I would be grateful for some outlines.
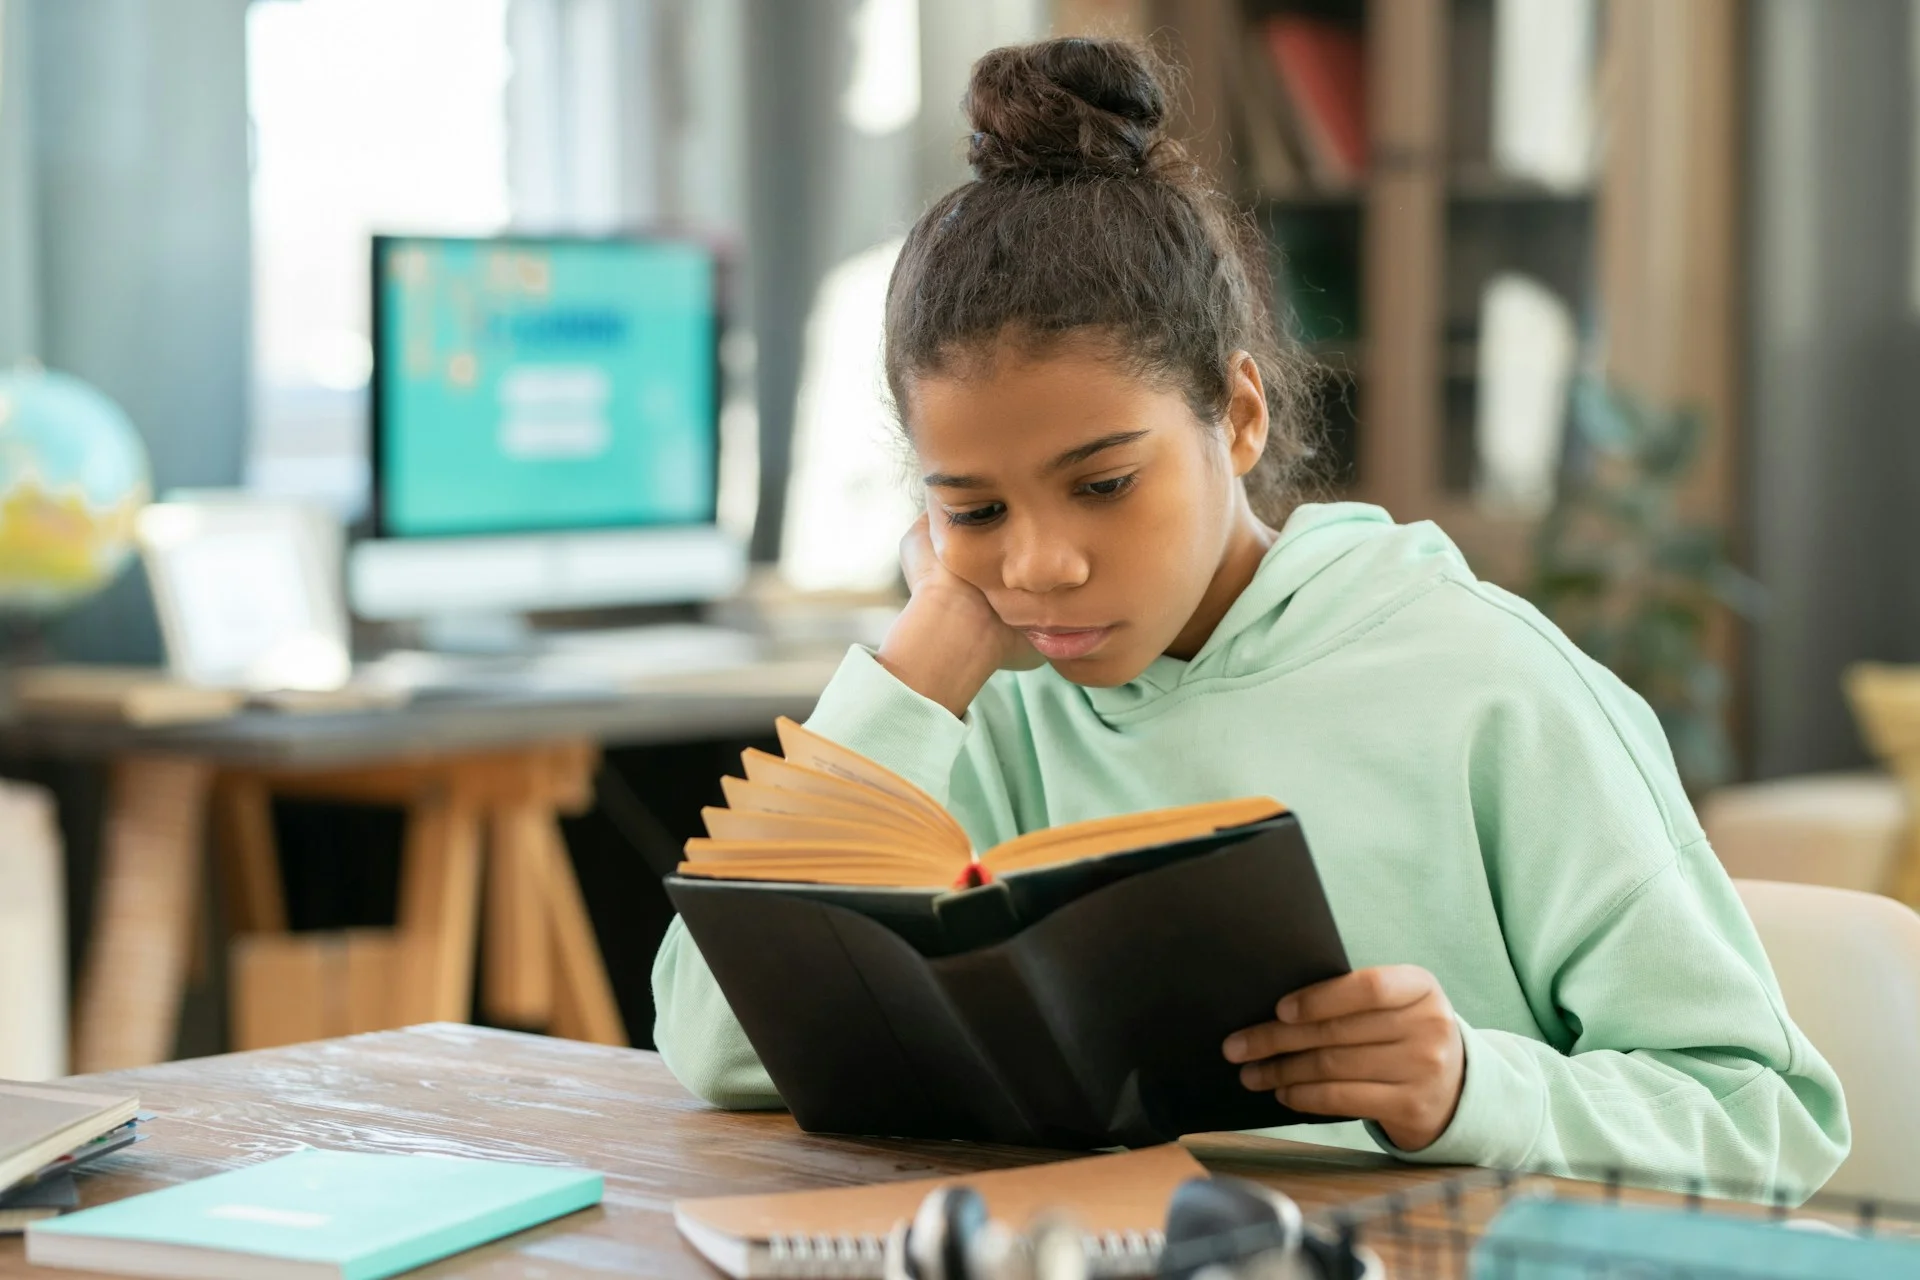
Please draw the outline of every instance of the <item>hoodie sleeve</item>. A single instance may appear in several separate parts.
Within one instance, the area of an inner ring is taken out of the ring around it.
[[[1812,1194],[1849,1150],[1849,1125],[1837,1076],[1791,1020],[1761,944],[1729,880],[1695,821],[1656,719],[1639,697],[1578,654],[1510,664],[1506,695],[1484,715],[1466,764],[1482,851],[1513,964],[1544,1039],[1462,1025],[1467,1063],[1463,1093],[1451,1126],[1419,1153],[1399,1151],[1372,1125],[1376,1142],[1408,1159],[1596,1175],[1611,1170],[1679,1189],[1698,1179],[1725,1195]]]
[[[1035,774],[1030,761],[1000,759],[989,726],[1017,714],[1016,696],[1002,677],[988,683],[964,722],[900,682],[865,647],[852,648],[823,694],[807,727],[880,763],[916,784],[947,807],[980,850],[1020,834],[1015,795],[1036,791],[1019,782]],[[734,1109],[780,1107],[780,1098],[681,919],[673,919],[651,971],[656,1012],[654,1042],[671,1071],[692,1092],[713,1105]]]

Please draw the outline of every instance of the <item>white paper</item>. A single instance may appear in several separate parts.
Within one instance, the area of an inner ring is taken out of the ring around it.
[[[1491,157],[1497,170],[1560,190],[1577,190],[1592,183],[1594,159],[1593,95],[1595,16],[1592,0],[1496,0],[1493,57]]]
[[[1572,312],[1550,289],[1530,277],[1509,273],[1493,277],[1483,293],[1478,357],[1477,474],[1476,497],[1488,509],[1528,516],[1542,515],[1553,503],[1564,438],[1567,391],[1578,349]]]

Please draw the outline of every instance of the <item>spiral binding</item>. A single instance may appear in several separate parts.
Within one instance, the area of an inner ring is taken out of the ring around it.
[[[882,1277],[886,1246],[884,1238],[871,1235],[839,1235],[774,1234],[766,1242],[768,1266],[764,1272],[756,1268],[755,1273],[779,1280],[861,1280]]]
[[[886,1239],[875,1235],[775,1234],[765,1241],[765,1267],[754,1267],[751,1274],[771,1280],[879,1280],[883,1273]],[[1131,1277],[1151,1274],[1165,1242],[1162,1231],[1093,1233],[1083,1236],[1092,1277]]]
[[[1151,1274],[1165,1244],[1164,1232],[1157,1230],[1144,1231],[1113,1232],[1083,1236],[1093,1276],[1100,1277],[1138,1276]]]

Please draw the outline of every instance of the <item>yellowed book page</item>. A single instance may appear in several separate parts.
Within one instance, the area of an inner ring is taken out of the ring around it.
[[[836,795],[804,791],[750,779],[727,776],[720,779],[728,808],[736,811],[810,818],[822,818],[884,827],[897,837],[924,841],[936,835],[932,827],[910,814],[869,802],[844,799]],[[800,768],[767,756],[784,770],[797,773]],[[836,786],[845,786],[836,779],[826,779]]]
[[[803,840],[725,840],[694,838],[685,845],[686,863],[703,867],[703,874],[731,876],[733,866],[746,863],[793,867],[793,872],[781,878],[841,882],[843,878],[832,871],[835,867],[866,868],[886,872],[887,882],[905,886],[952,883],[965,869],[967,861],[883,844],[856,845],[828,844]],[[813,869],[807,875],[800,874],[802,866]],[[858,883],[875,883],[866,878]]]
[[[675,1216],[732,1238],[759,1244],[775,1236],[848,1236],[884,1238],[896,1222],[911,1218],[928,1192],[938,1186],[965,1182],[984,1196],[991,1217],[1004,1223],[1025,1224],[1043,1211],[1065,1210],[1083,1231],[1101,1235],[1156,1232],[1164,1223],[1167,1204],[1181,1183],[1207,1173],[1181,1146],[1168,1145],[1129,1152],[942,1178],[780,1194],[765,1194],[676,1202]]]
[[[997,846],[998,851],[1016,847],[1040,847],[1059,842],[1079,842],[1111,832],[1173,826],[1197,825],[1197,829],[1206,830],[1256,821],[1285,812],[1285,806],[1267,797],[1247,797],[1129,813],[1059,825],[1034,831]]]
[[[918,855],[891,844],[846,844],[787,839],[738,840],[697,837],[686,841],[685,852],[688,861],[753,859],[769,861],[783,857],[822,859],[842,857],[849,859],[883,859],[905,867],[936,864],[936,859]]]
[[[852,781],[749,748],[741,757],[748,781],[809,796],[819,796],[860,806],[873,811],[876,821],[889,819],[896,824],[906,824],[923,831],[942,847],[951,848],[957,855],[971,856],[971,846],[964,834],[950,824],[937,823],[917,808],[900,805],[889,795]]]
[[[890,853],[833,851],[812,853],[792,848],[769,855],[752,852],[769,847],[769,842],[744,842],[717,850],[701,851],[678,866],[681,875],[733,880],[758,880],[788,883],[813,883],[913,889],[945,889],[952,885],[956,877],[945,868],[904,864]]]
[[[1285,807],[1268,798],[1247,798],[1085,821],[1029,833],[991,849],[980,859],[999,872],[1049,865],[1201,836],[1220,829],[1258,821],[1285,812]]]
[[[910,834],[876,823],[705,806],[701,814],[710,838],[723,841],[802,841],[826,847],[881,846],[900,849],[907,856],[917,856],[928,849],[924,833]]]
[[[926,877],[911,877],[903,884],[896,865],[870,866],[838,862],[817,864],[802,862],[797,864],[782,862],[741,862],[737,863],[689,862],[680,864],[678,873],[686,877],[769,882],[784,884],[823,884],[856,887],[939,891],[951,887],[950,882]]]
[[[785,716],[775,721],[784,757],[789,761],[879,791],[915,810],[930,821],[952,832],[955,840],[963,845],[969,844],[964,831],[945,809],[926,792],[874,761],[806,729]]]

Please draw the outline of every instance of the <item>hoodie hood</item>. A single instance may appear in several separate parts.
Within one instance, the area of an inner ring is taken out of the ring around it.
[[[1119,687],[1083,689],[1093,709],[1106,720],[1144,713],[1171,694],[1211,681],[1270,676],[1303,664],[1338,646],[1372,621],[1445,581],[1472,577],[1456,546],[1431,521],[1398,526],[1383,508],[1361,503],[1304,504],[1293,512],[1247,586],[1191,661],[1160,656],[1137,679]]]

